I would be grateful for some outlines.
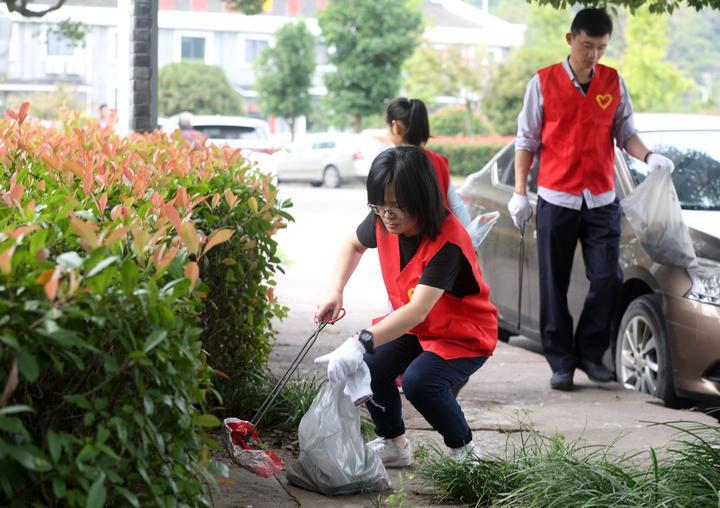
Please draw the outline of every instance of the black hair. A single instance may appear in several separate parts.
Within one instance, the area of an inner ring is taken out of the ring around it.
[[[441,225],[449,213],[444,206],[435,171],[430,160],[421,148],[413,145],[401,145],[384,151],[373,160],[366,183],[368,204],[380,205],[384,202],[386,186],[393,185],[398,206],[405,209],[406,213],[417,220],[420,235],[433,239],[439,234]]]
[[[579,11],[574,18],[572,22],[570,31],[575,36],[579,35],[583,30],[589,37],[601,37],[605,35],[612,35],[613,28],[613,24],[612,20],[604,8],[586,8]]]
[[[101,111],[104,108],[108,107],[108,104],[104,103],[103,103],[101,104],[100,105],[98,109]]]
[[[385,121],[389,125],[393,121],[399,121],[405,126],[406,131],[403,137],[405,142],[409,144],[419,146],[426,143],[430,136],[428,113],[424,102],[418,99],[410,99],[403,97],[399,97],[392,100],[388,105],[386,109]]]

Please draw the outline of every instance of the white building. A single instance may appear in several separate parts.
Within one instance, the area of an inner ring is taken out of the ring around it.
[[[0,75],[6,76],[0,83],[0,106],[16,103],[20,98],[32,100],[34,92],[56,93],[61,89],[76,96],[76,101],[90,113],[103,103],[118,108],[123,119],[123,104],[127,102],[127,54],[119,40],[127,40],[123,35],[127,29],[127,0],[68,0],[62,8],[41,18],[24,18],[14,13],[9,14],[4,3],[0,3]],[[266,13],[252,16],[230,11],[221,0],[159,0],[158,67],[186,59],[195,59],[222,66],[233,87],[241,94],[250,113],[257,113],[252,63],[273,40],[275,31],[284,24],[302,17],[314,34],[321,35],[315,14],[328,4],[328,0],[266,0]],[[424,37],[434,45],[484,46],[494,59],[500,60],[513,48],[522,45],[526,26],[506,22],[460,0],[424,0],[421,6],[427,27]],[[63,38],[57,27],[64,20],[83,23],[85,31],[84,44],[76,45]],[[327,92],[322,83],[322,75],[333,70],[326,62],[325,48],[317,46],[318,67],[312,94],[323,95]],[[35,10],[43,7],[32,3]]]

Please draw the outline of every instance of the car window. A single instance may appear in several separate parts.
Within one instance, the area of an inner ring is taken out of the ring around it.
[[[496,160],[498,181],[500,183],[514,187],[515,180],[514,165],[514,152],[515,154],[514,144],[512,144],[504,149]]]
[[[334,141],[325,139],[326,140],[318,140],[313,143],[312,148],[313,149],[330,149],[335,147],[336,145]]]
[[[220,139],[245,140],[249,140],[266,139],[264,131],[253,126],[237,126],[215,125],[199,125],[194,128],[199,131],[205,136],[209,138]]]
[[[648,132],[640,134],[644,142],[652,151],[668,156],[675,163],[675,169],[671,176],[682,208],[690,210],[720,210],[720,145],[717,140],[720,139],[720,131],[674,131],[672,132]],[[636,186],[648,176],[649,170],[646,164],[623,152],[633,180]]]
[[[511,187],[515,186],[515,169],[514,165],[515,155],[514,143],[503,151],[497,159],[498,171],[498,181]],[[540,157],[538,153],[533,159],[528,178],[528,192],[537,193],[537,179]]]

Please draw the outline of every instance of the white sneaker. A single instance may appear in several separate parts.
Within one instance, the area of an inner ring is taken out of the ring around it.
[[[463,462],[472,458],[480,457],[481,453],[480,449],[471,440],[471,442],[459,448],[449,448],[449,455],[454,461],[459,462]]]
[[[368,448],[376,451],[383,464],[387,467],[392,467],[399,468],[411,466],[413,463],[412,446],[409,440],[403,449],[391,441],[392,440],[379,437],[367,443]]]

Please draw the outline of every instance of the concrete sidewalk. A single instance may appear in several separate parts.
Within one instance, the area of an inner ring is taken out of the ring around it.
[[[677,434],[665,426],[651,426],[650,422],[686,420],[716,424],[716,420],[700,413],[667,409],[650,397],[623,389],[618,384],[596,385],[578,370],[575,375],[576,391],[558,392],[549,389],[550,370],[541,354],[512,344],[524,342],[519,338],[508,344],[499,344],[495,354],[471,379],[458,397],[474,434],[474,440],[486,453],[503,453],[508,443],[518,442],[523,424],[545,434],[561,433],[572,439],[580,437],[589,444],[607,444],[617,440],[614,447],[619,453],[663,447]],[[314,328],[312,321],[315,306],[326,291],[340,242],[358,222],[340,214],[323,214],[323,229],[314,226],[320,222],[303,200],[314,203],[321,197],[340,200],[349,199],[339,189],[323,196],[318,189],[294,197],[296,209],[292,212],[297,221],[277,237],[286,258],[284,275],[278,278],[277,296],[290,310],[288,318],[276,326],[279,332],[270,361],[271,368],[280,373],[284,371]],[[282,472],[273,478],[263,479],[236,467],[232,467],[230,481],[221,484],[222,492],[216,503],[222,507],[350,507],[381,506],[377,496],[367,494],[342,497],[326,497],[288,485]],[[312,364],[312,358],[331,350],[348,337],[367,325],[371,317],[386,313],[386,298],[375,253],[369,252],[358,268],[345,293],[346,318],[325,330],[299,370],[302,375],[323,370]],[[404,506],[430,506],[430,498],[411,470],[390,470],[393,486],[404,493]],[[417,445],[442,444],[439,436],[409,404],[404,404],[408,437]]]

